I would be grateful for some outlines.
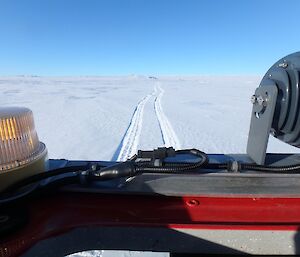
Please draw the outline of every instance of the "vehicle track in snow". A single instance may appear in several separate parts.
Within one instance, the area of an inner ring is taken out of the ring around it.
[[[152,93],[147,95],[140,100],[135,108],[128,127],[118,148],[114,154],[112,160],[115,161],[125,161],[132,156],[137,153],[140,138],[142,131],[144,111],[145,106],[151,97],[153,97],[153,103],[155,115],[157,119],[163,143],[164,146],[168,147],[172,146],[176,149],[180,149],[180,143],[177,136],[164,112],[161,104],[161,100],[163,96],[165,91],[161,87],[159,83],[155,83],[154,89]]]
[[[164,146],[168,147],[172,146],[176,149],[180,149],[180,143],[178,138],[172,126],[164,112],[162,107],[161,100],[165,92],[163,88],[161,87],[159,83],[158,83],[155,88],[156,96],[154,102],[154,109],[157,117]]]
[[[144,109],[145,105],[153,94],[153,93],[145,96],[137,105],[135,109],[133,114],[126,132],[123,138],[120,146],[114,156],[118,155],[117,156],[116,160],[119,161],[125,161],[136,153],[137,151],[140,136],[142,129],[143,117]]]

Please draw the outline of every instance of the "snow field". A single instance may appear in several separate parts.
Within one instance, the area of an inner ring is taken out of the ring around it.
[[[157,79],[152,79],[142,76],[112,77],[69,77],[63,78],[27,77],[0,77],[0,100],[2,106],[26,106],[33,110],[37,129],[40,140],[47,144],[50,158],[84,159],[93,160],[125,160],[135,153],[137,149],[149,149],[164,145],[168,146],[172,145],[176,148],[196,147],[208,153],[245,153],[250,120],[251,107],[250,97],[261,80],[259,76],[227,77],[202,76],[194,77],[164,77]],[[268,150],[272,152],[294,152],[298,150],[271,137]]]

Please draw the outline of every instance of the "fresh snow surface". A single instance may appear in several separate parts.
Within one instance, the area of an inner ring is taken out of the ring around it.
[[[233,77],[204,76],[194,77],[167,77],[152,79],[142,76],[114,77],[32,77],[20,76],[18,77],[0,77],[0,100],[2,106],[26,106],[33,110],[37,130],[41,141],[45,142],[48,148],[50,158],[84,159],[93,160],[124,160],[136,153],[137,149],[150,149],[165,145],[177,148],[196,147],[208,153],[245,153],[250,120],[251,107],[250,98],[262,78],[253,76]],[[290,146],[270,137],[268,152],[298,152],[297,148]]]
[[[50,158],[82,159],[93,160],[125,160],[135,154],[138,149],[151,149],[161,146],[173,146],[177,148],[197,148],[208,153],[245,153],[249,128],[251,108],[250,98],[262,78],[258,76],[222,76],[172,77],[151,78],[144,76],[109,77],[48,77],[18,76],[16,77],[0,77],[0,101],[2,106],[25,106],[33,110],[36,126],[40,140],[46,143]],[[270,137],[268,152],[298,152],[297,148],[290,146]],[[92,251],[85,253],[76,254],[73,256],[119,256],[120,252],[100,251]],[[166,256],[166,254],[157,254],[133,252],[122,252],[122,256]]]

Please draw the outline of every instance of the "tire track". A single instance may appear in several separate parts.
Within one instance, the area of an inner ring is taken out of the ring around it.
[[[149,94],[142,99],[137,105],[131,118],[130,123],[121,142],[121,143],[114,155],[113,160],[121,161],[125,161],[129,158],[136,154],[141,133],[142,129],[143,117],[144,109],[145,105],[154,93],[150,94]]]
[[[173,129],[171,124],[165,114],[162,107],[161,102],[165,91],[159,84],[155,84],[154,88],[152,93],[147,95],[140,100],[135,108],[128,127],[119,145],[112,158],[112,161],[125,161],[137,153],[140,138],[142,131],[144,111],[145,106],[151,97],[154,97],[154,103],[151,101],[154,105],[154,109],[155,113],[157,119],[163,143],[164,146],[168,147],[172,146],[176,149],[180,149],[180,143],[176,134]]]
[[[168,147],[172,146],[176,149],[180,149],[180,143],[178,138],[163,110],[161,103],[161,100],[165,92],[163,88],[158,84],[155,88],[156,98],[155,96],[154,105],[155,112],[157,117],[164,146]],[[157,92],[159,93],[157,95],[156,91]]]

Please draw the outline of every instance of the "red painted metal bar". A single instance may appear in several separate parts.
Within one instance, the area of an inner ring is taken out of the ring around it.
[[[38,200],[32,201],[28,207],[30,220],[26,226],[2,242],[0,246],[0,256],[10,257],[19,255],[40,240],[62,234],[70,229],[89,226],[116,226],[145,227],[189,228],[196,229],[266,230],[297,230],[300,226],[300,198],[254,198],[250,196],[241,198],[217,197],[175,197],[153,196],[112,195],[81,193],[65,193],[58,195],[54,195]]]

